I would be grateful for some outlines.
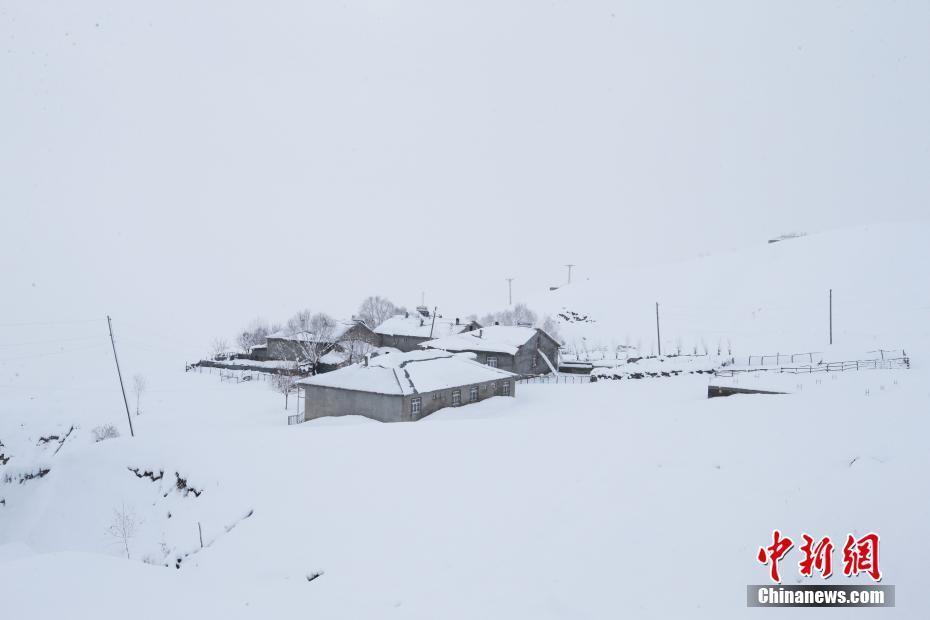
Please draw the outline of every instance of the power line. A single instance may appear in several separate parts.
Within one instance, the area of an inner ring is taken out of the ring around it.
[[[82,347],[74,349],[70,349],[30,355],[13,357],[8,357],[0,358],[0,362],[16,361],[41,358],[57,355],[62,355],[74,353],[82,353],[82,352],[105,348],[105,344],[98,345],[92,345],[88,347]]]
[[[25,322],[0,323],[0,327],[8,327],[38,325],[49,325],[68,324],[83,323],[98,322],[105,319],[74,319],[76,320],[56,321],[47,321]]]
[[[93,340],[97,340],[103,337],[98,335],[96,336],[92,336],[76,338],[70,338],[50,340],[13,343],[0,343],[0,347],[11,347],[44,344],[55,344],[63,342],[71,342]]]

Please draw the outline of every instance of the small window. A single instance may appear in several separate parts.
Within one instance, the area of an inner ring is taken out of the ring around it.
[[[498,361],[497,357],[493,356],[488,356],[487,359],[487,365],[491,367],[496,368],[498,367]]]
[[[452,393],[452,406],[457,406],[461,405],[461,390],[454,390]]]
[[[420,414],[421,410],[421,398],[417,397],[418,398],[412,398],[410,402],[410,410],[411,416],[416,416]]]
[[[508,381],[503,381],[501,385],[502,387],[502,395],[507,396],[511,395],[510,394],[510,382]]]
[[[469,402],[477,402],[479,397],[479,391],[477,386],[474,386],[469,389]]]

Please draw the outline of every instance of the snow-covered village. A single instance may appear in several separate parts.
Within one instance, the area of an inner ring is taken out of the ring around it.
[[[77,4],[0,1],[3,138],[0,142],[0,265],[0,612],[11,618],[647,619],[849,616],[928,619],[925,528],[930,519],[930,285],[930,87],[929,4],[912,1],[807,5],[773,2],[426,3],[127,4],[101,0]],[[820,607],[870,607],[848,614]]]

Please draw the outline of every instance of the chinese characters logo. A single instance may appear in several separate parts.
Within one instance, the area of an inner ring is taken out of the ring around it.
[[[879,582],[882,576],[879,566],[879,534],[869,533],[857,539],[852,534],[848,534],[842,551],[843,575],[854,576],[863,573],[869,575],[873,581]],[[803,557],[798,563],[800,575],[810,577],[816,572],[825,580],[833,574],[833,561],[834,543],[828,535],[817,540],[805,533],[801,535],[804,543],[799,547]],[[782,583],[779,571],[779,563],[794,546],[794,542],[776,529],[773,533],[771,545],[759,549],[757,559],[761,564],[769,566],[770,579],[776,583]]]

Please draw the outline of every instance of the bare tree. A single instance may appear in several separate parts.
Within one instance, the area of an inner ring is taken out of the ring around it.
[[[405,311],[403,307],[398,307],[389,300],[380,296],[368,296],[361,304],[358,310],[358,316],[369,328],[373,329],[377,327],[387,319],[397,314],[401,314]]]
[[[130,551],[129,542],[134,537],[141,522],[137,518],[131,508],[127,509],[126,505],[122,503],[120,509],[113,509],[114,516],[112,522],[106,530],[107,534],[114,539],[114,542],[122,547],[126,555],[127,559],[130,558]]]
[[[141,412],[140,407],[140,403],[141,395],[145,392],[147,385],[144,376],[140,374],[135,374],[133,377],[133,391],[136,397],[136,415],[140,415]]]
[[[340,340],[336,345],[347,354],[349,363],[354,363],[358,362],[373,351],[375,347],[367,341],[357,338],[350,338],[352,339]]]
[[[544,331],[561,343],[561,336],[558,321],[549,315],[545,315],[540,326]]]
[[[292,376],[281,374],[272,374],[271,384],[274,389],[285,396],[285,409],[288,409],[288,400],[289,394],[296,388],[296,379]]]
[[[310,309],[303,309],[294,314],[286,323],[285,326],[286,331],[291,334],[295,334],[301,332],[311,331],[310,327],[310,323],[312,316]]]
[[[224,353],[228,352],[229,348],[228,342],[222,338],[215,338],[211,343],[211,352],[214,359],[218,358]]]
[[[536,325],[538,322],[538,315],[523,303],[518,303],[511,309],[506,309],[502,311],[490,313],[483,317],[481,324],[488,326],[496,324],[505,325]]]
[[[336,337],[336,321],[330,316],[324,313],[317,313],[310,317],[308,324],[309,329],[302,338],[297,341],[302,358],[310,364],[312,374],[316,374],[321,357],[334,348]]]
[[[248,353],[253,346],[260,345],[265,343],[269,334],[276,330],[268,324],[264,319],[256,318],[241,332],[237,338],[237,343],[244,353]]]

